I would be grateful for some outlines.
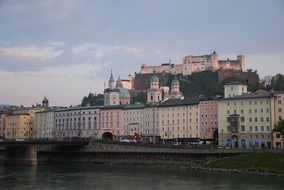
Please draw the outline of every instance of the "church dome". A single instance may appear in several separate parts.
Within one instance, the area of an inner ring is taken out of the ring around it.
[[[122,98],[130,98],[130,94],[128,90],[124,88],[119,87],[116,89],[119,89],[119,97]]]
[[[154,82],[159,82],[159,77],[158,79],[157,75],[153,75],[151,78],[151,83]]]
[[[176,79],[175,79],[171,82],[171,86],[179,86],[180,84],[178,80]]]

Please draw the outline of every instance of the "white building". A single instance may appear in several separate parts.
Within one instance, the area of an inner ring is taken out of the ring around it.
[[[282,92],[277,92],[275,93],[276,99],[275,103],[276,117],[276,124],[281,120],[283,120],[284,118],[284,91],[280,91]]]
[[[233,97],[241,95],[248,93],[247,90],[247,85],[243,84],[242,84],[239,82],[231,82],[233,83],[229,83],[225,85],[224,86],[224,97],[227,98]]]
[[[37,134],[37,138],[54,138],[55,136],[54,119],[54,110],[50,109],[46,109],[45,111],[38,112],[35,114],[34,129],[35,129]]]
[[[272,147],[272,132],[275,127],[275,98],[274,93],[266,92],[256,92],[254,93],[241,95],[231,96],[227,96],[226,98],[218,100],[218,128],[219,144],[224,146],[228,145],[241,148],[241,147],[260,148],[268,147],[268,148]],[[237,88],[240,91],[235,93],[242,94],[242,90],[241,85]]]
[[[55,131],[56,137],[88,137],[97,138],[95,139],[101,138],[100,129],[100,106],[92,106],[88,107],[78,107],[61,109],[54,111]]]
[[[144,119],[143,124],[143,128],[142,130],[143,136],[154,137],[160,137],[159,122],[159,113],[158,106],[156,105],[149,105],[144,108],[143,117]],[[150,139],[153,140],[153,138]]]

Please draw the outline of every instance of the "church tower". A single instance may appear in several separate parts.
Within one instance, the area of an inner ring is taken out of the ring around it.
[[[109,81],[109,87],[110,89],[114,89],[115,85],[115,83],[112,71],[111,69],[111,75]]]
[[[119,105],[120,103],[119,94],[119,90],[115,88],[115,82],[112,71],[111,70],[111,74],[109,80],[109,88],[105,89],[104,92],[104,105],[108,106],[113,105]]]
[[[49,102],[47,98],[45,96],[44,99],[42,101],[42,107],[45,108],[49,107]]]
[[[171,83],[171,89],[169,94],[168,95],[168,99],[174,99],[183,97],[183,95],[180,91],[180,84],[176,76],[175,76],[172,82]]]
[[[162,89],[160,89],[159,79],[157,75],[156,74],[155,72],[154,75],[151,77],[150,82],[150,89],[148,89],[147,94],[147,103],[160,103],[158,102],[162,101]]]

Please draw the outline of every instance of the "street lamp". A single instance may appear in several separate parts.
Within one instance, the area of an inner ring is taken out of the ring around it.
[[[222,147],[224,143],[223,142],[223,128],[221,131],[221,135]]]

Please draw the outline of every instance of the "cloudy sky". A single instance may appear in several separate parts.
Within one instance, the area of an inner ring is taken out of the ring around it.
[[[141,63],[157,65],[171,58],[174,63],[181,63],[183,56],[190,54],[208,54],[216,50],[222,58],[230,58],[235,59],[237,54],[245,54],[248,68],[257,69],[261,77],[284,72],[284,2],[280,0],[215,0],[200,0],[196,1],[184,0],[97,0],[0,0],[0,103],[31,105],[41,101],[43,97],[47,96],[52,105],[75,105],[80,104],[82,97],[90,92],[102,93],[104,87],[104,83],[108,78],[112,67],[116,79],[119,75],[125,79],[129,73],[139,72]]]

